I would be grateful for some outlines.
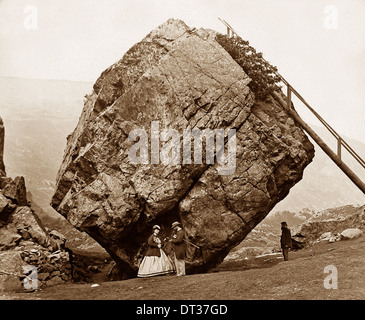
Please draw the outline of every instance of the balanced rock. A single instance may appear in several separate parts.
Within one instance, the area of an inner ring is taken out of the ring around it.
[[[179,20],[169,20],[132,47],[120,60],[103,72],[95,84],[92,94],[88,96],[76,128],[68,138],[63,161],[58,172],[56,189],[51,205],[78,229],[86,232],[103,246],[115,261],[121,277],[132,277],[136,275],[138,263],[135,258],[150,234],[152,225],[159,223],[162,227],[161,238],[170,233],[171,221],[180,220],[185,230],[187,239],[199,247],[190,246],[187,255],[187,272],[201,272],[219,264],[233,247],[240,243],[245,237],[289,191],[302,177],[303,171],[315,155],[313,145],[280,104],[270,97],[265,101],[257,101],[248,86],[251,80],[241,68],[215,40],[213,33],[202,29],[192,29]]]

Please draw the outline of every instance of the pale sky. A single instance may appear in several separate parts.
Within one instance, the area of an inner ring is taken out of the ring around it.
[[[0,76],[95,82],[102,71],[121,58],[128,49],[155,28],[170,18],[182,19],[191,27],[206,27],[224,33],[225,29],[217,17],[227,20],[240,35],[265,56],[267,60],[278,67],[279,71],[329,123],[341,133],[365,143],[365,0],[275,0],[99,0],[0,0]]]

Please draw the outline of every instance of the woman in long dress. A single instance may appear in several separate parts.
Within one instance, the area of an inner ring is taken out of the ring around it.
[[[162,275],[174,272],[174,268],[173,264],[171,260],[162,249],[162,243],[158,236],[161,228],[156,224],[153,228],[153,234],[149,237],[148,242],[148,248],[146,253],[139,267],[137,277],[149,277],[153,276]]]

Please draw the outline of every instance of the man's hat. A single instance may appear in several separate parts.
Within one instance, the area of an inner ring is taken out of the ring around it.
[[[173,228],[177,226],[181,225],[181,223],[177,221],[171,224],[173,225],[171,227]]]
[[[154,225],[152,229],[154,229],[152,230],[156,229],[160,230],[161,229],[159,225]]]

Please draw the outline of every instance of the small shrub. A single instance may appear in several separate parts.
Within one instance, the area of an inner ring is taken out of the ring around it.
[[[280,78],[276,75],[277,68],[268,63],[263,57],[262,53],[257,53],[253,47],[249,45],[249,42],[242,39],[241,37],[237,36],[230,38],[228,35],[218,34],[216,36],[216,40],[231,56],[242,68],[252,80],[249,86],[258,100],[265,100],[268,94],[279,89],[278,83],[280,82]]]

